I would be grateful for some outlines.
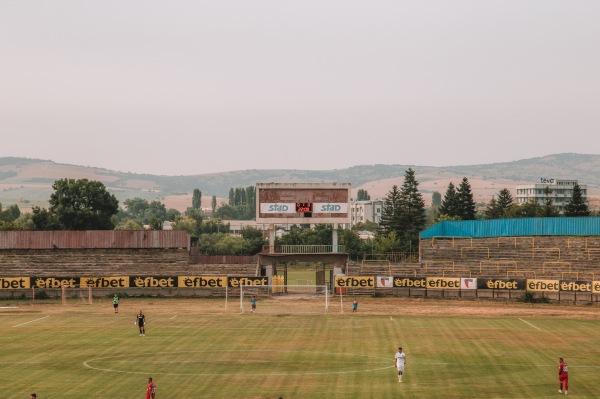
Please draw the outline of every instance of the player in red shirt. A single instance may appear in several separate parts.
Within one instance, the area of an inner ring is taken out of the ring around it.
[[[564,385],[564,391],[565,395],[568,394],[568,366],[566,362],[564,362],[563,357],[559,358],[559,364],[558,371],[560,388],[558,392],[562,394],[563,387]]]
[[[148,377],[148,384],[147,388],[146,395],[145,399],[155,399],[156,389],[156,385],[157,384],[153,383],[152,377]]]

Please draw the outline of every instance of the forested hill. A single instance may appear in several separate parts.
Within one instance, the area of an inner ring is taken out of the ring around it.
[[[421,187],[425,193],[435,191],[444,192],[447,181],[459,182],[462,177],[469,178],[475,192],[479,184],[487,187],[490,193],[503,187],[513,188],[517,184],[539,182],[540,178],[575,179],[588,186],[591,196],[600,191],[600,155],[591,155],[564,153],[510,162],[478,165],[456,165],[444,167],[437,167],[414,165],[359,165],[344,169],[328,170],[245,170],[208,174],[198,171],[198,175],[184,176],[172,176],[126,173],[99,168],[60,164],[47,160],[7,157],[0,158],[0,204],[45,204],[52,192],[51,185],[55,180],[62,178],[86,178],[102,181],[121,201],[127,198],[139,197],[152,199],[191,194],[194,188],[199,188],[205,196],[213,196],[227,198],[230,188],[247,186],[262,182],[350,182],[354,190],[363,187],[377,196],[388,191],[392,184],[401,185],[405,171],[410,167],[414,170]],[[492,195],[488,193],[481,198]]]

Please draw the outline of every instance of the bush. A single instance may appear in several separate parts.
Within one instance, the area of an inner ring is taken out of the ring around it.
[[[40,291],[36,291],[35,294],[35,299],[43,300],[45,299],[49,299],[49,297],[46,291],[42,290]]]
[[[520,302],[531,303],[549,303],[549,299],[548,298],[543,296],[537,297],[536,297],[534,292],[526,291],[522,296],[516,299],[516,300]]]

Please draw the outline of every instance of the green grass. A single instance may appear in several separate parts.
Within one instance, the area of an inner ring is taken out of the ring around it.
[[[114,314],[109,299],[89,306],[31,305],[21,303],[18,309],[0,309],[0,398],[23,398],[35,391],[40,399],[99,398],[140,398],[144,396],[147,376],[152,375],[158,387],[158,399],[211,398],[434,398],[546,398],[558,395],[557,366],[559,356],[563,356],[570,365],[570,394],[578,398],[595,398],[599,396],[598,374],[600,370],[600,321],[592,315],[588,320],[557,318],[403,316],[401,306],[392,314],[357,314],[334,312],[327,314],[291,314],[291,308],[281,307],[282,313],[260,314],[267,301],[259,301],[259,314],[238,314],[234,304],[225,313],[223,300],[144,300],[124,299],[119,314]],[[394,354],[399,345],[403,346],[407,359],[404,383],[397,383],[393,366]],[[132,322],[141,307],[148,320],[147,336],[141,338]]]

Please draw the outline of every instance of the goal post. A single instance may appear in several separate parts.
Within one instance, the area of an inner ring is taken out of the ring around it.
[[[93,304],[93,296],[92,287],[87,285],[83,286],[61,286],[61,301],[62,305],[86,304],[89,305]]]
[[[270,313],[274,314],[283,313],[327,313],[329,308],[329,287],[326,285],[273,285],[251,286],[240,286],[240,313],[246,313],[250,311],[252,296],[257,300],[257,313]]]

